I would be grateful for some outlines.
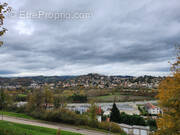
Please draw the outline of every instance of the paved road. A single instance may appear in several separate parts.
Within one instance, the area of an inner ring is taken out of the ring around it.
[[[6,121],[18,123],[31,125],[44,127],[56,129],[59,129],[67,131],[79,133],[85,135],[107,135],[107,133],[104,133],[96,131],[85,129],[73,126],[62,124],[55,123],[49,122],[45,122],[41,121],[31,120],[19,118],[12,117],[6,116],[4,116],[3,119],[4,120]],[[0,119],[1,121],[1,117],[0,115]]]

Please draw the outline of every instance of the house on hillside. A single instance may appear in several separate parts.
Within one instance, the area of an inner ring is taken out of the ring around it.
[[[160,108],[156,106],[151,104],[152,103],[148,103],[145,105],[145,109],[149,114],[156,115],[161,113],[161,109]]]

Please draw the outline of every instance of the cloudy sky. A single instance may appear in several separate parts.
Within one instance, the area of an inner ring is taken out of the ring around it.
[[[8,15],[4,26],[8,28],[7,34],[2,38],[4,41],[4,46],[0,48],[0,76],[24,76],[47,75],[78,75],[90,73],[99,73],[107,75],[132,75],[136,76],[148,74],[149,75],[163,76],[169,74],[169,70],[170,64],[167,62],[173,60],[175,53],[174,45],[180,43],[180,4],[179,0],[113,0],[99,0],[97,1],[87,0],[23,0],[8,0],[9,5],[13,8],[13,12],[9,15]],[[56,14],[62,13],[67,15],[64,19]],[[88,15],[82,18],[80,15]],[[32,14],[31,17],[27,15]]]

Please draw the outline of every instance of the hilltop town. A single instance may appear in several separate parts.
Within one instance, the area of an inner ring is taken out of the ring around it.
[[[74,89],[78,88],[89,89],[94,88],[103,89],[105,88],[110,89],[114,88],[133,89],[156,89],[161,80],[163,80],[165,77],[144,76],[137,77],[129,76],[107,76],[94,73],[95,74],[91,73],[90,74],[77,76],[48,76],[50,77],[45,76],[27,77],[19,77],[5,78],[1,77],[0,80],[0,87],[5,88],[14,89],[23,88],[21,87],[32,88],[39,88],[45,86],[43,85],[48,85],[52,88],[50,89],[60,88],[64,89],[69,88],[74,88]]]

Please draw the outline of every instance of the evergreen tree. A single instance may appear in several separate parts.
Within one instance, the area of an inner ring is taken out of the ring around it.
[[[120,113],[115,103],[114,102],[113,107],[111,111],[110,118],[111,121],[116,122],[118,123],[120,119]]]

